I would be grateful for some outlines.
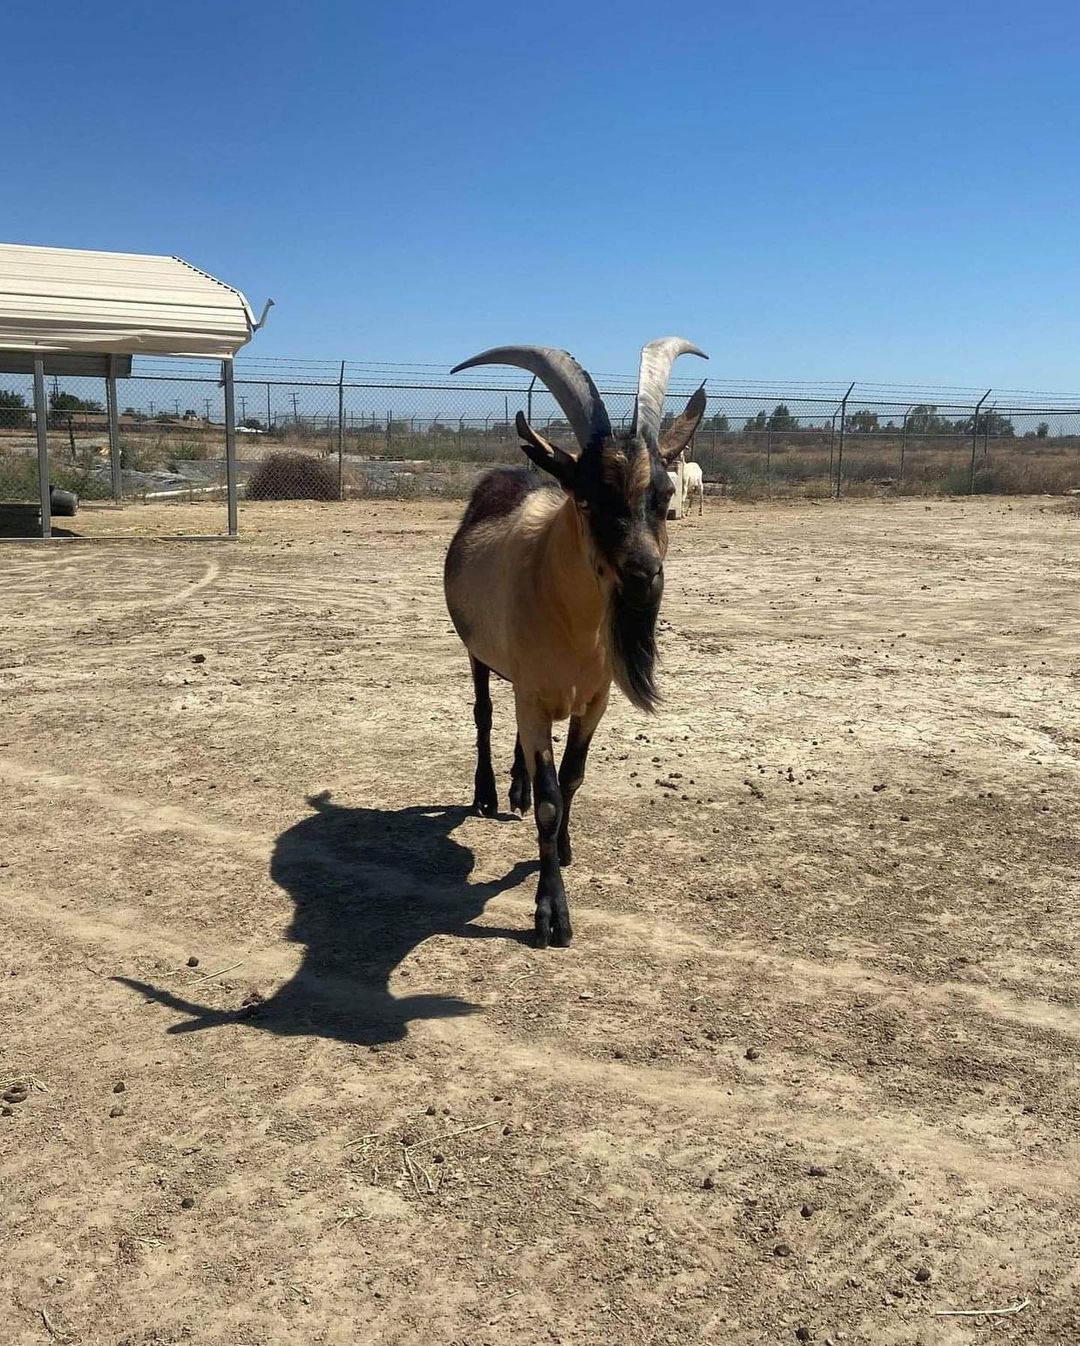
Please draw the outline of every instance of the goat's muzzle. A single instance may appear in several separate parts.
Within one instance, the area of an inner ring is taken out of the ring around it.
[[[664,584],[664,575],[663,564],[660,560],[623,568],[620,586],[623,599],[629,605],[636,608],[648,608],[657,605],[662,595]]]

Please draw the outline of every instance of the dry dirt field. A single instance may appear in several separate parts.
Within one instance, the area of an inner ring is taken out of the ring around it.
[[[1075,1343],[1080,1337],[1080,839],[1080,517],[1056,500],[711,506],[673,529],[663,642],[666,710],[649,720],[618,703],[602,726],[576,810],[573,949],[531,949],[533,826],[470,817],[472,733],[467,665],[442,607],[439,565],[458,509],[442,503],[246,506],[238,544],[124,542],[0,548],[0,1076],[10,1097],[0,1118],[0,1341],[123,1346],[481,1346],[786,1343]],[[505,770],[513,740],[506,688],[495,705]],[[133,511],[140,528],[173,527],[176,508]],[[1020,1306],[997,1317],[937,1315]]]

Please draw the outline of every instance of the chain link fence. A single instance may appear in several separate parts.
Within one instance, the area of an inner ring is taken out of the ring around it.
[[[746,390],[709,380],[706,415],[688,456],[701,464],[708,492],[752,499],[769,495],[1059,493],[1080,489],[1080,406],[1061,399],[948,391],[762,384]],[[493,465],[523,462],[513,421],[520,409],[545,436],[572,445],[573,436],[544,385],[513,370],[472,371],[455,379],[422,367],[260,361],[248,358],[236,361],[237,470],[240,501],[364,497],[465,496],[481,470]],[[83,509],[107,511],[131,503],[220,504],[220,531],[225,532],[225,401],[216,366],[190,361],[136,359],[132,377],[118,380],[119,475],[111,473],[105,380],[88,377],[49,377],[47,421],[50,485],[78,494]],[[39,492],[32,380],[27,376],[1,376],[0,381],[0,510],[35,519]],[[630,425],[635,381],[623,375],[597,378],[616,431]],[[675,415],[697,383],[673,379],[668,406]]]

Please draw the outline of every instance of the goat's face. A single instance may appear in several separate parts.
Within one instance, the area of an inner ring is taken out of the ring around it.
[[[624,602],[636,608],[657,608],[663,589],[663,562],[667,547],[666,517],[673,492],[670,479],[659,453],[641,437],[629,434],[610,439],[580,457],[568,485],[589,542],[598,576],[609,579]]]

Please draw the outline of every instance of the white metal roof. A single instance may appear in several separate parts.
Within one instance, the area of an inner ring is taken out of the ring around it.
[[[151,354],[229,358],[251,338],[255,318],[243,294],[177,257],[74,250],[0,243],[0,350],[74,353]]]

